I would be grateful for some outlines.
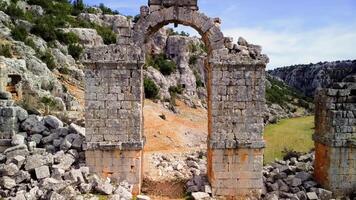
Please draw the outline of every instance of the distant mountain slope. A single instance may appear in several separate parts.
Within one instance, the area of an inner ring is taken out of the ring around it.
[[[356,60],[349,60],[347,61],[340,61],[319,63],[315,64],[303,65],[297,65],[275,69],[267,72],[271,75],[277,77],[281,79],[290,86],[298,90],[307,96],[311,97],[314,96],[315,90],[319,87],[325,87],[329,85],[334,82],[340,81],[350,74],[356,74]]]

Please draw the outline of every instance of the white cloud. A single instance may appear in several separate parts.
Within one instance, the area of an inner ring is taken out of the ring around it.
[[[238,28],[223,30],[225,36],[231,36],[237,39],[240,35],[248,41],[252,43],[262,45],[264,54],[265,52],[270,58],[270,63],[267,67],[270,69],[275,67],[288,66],[286,65],[309,63],[313,62],[352,59],[356,59],[356,24],[351,24],[347,26],[332,26],[313,29],[315,30],[301,31],[297,31],[290,29],[283,31],[270,30],[265,28]]]

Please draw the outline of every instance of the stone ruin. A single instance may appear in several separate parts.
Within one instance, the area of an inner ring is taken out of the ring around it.
[[[208,113],[208,178],[211,185],[213,196],[244,200],[248,197],[260,197],[263,191],[262,171],[263,163],[263,149],[265,145],[262,134],[264,126],[262,115],[265,103],[265,68],[269,58],[262,54],[260,46],[250,44],[240,38],[237,44],[233,44],[233,39],[224,36],[219,27],[222,20],[215,18],[209,18],[198,10],[197,0],[149,0],[148,5],[140,8],[140,19],[129,32],[130,37],[116,45],[87,49],[85,55],[86,71],[86,123],[87,145],[86,158],[88,166],[96,173],[122,181],[126,180],[135,185],[135,193],[139,193],[142,181],[143,157],[143,148],[145,144],[145,138],[143,134],[143,105],[144,101],[143,84],[143,67],[145,59],[145,45],[152,35],[164,26],[173,23],[192,27],[198,31],[208,49],[208,56],[206,64],[207,73]],[[355,133],[355,79],[348,83],[336,84],[336,88],[325,90],[316,99],[317,108],[316,117],[316,132],[314,136],[316,147],[315,176],[320,183],[337,194],[348,193],[355,188]]]
[[[261,54],[261,47],[249,44],[241,38],[238,44],[233,44],[232,38],[225,38],[219,27],[220,20],[211,18],[198,11],[197,1],[152,1],[146,6],[141,7],[141,17],[131,31],[131,37],[126,44],[113,45],[88,49],[85,54],[86,94],[86,125],[87,145],[86,158],[89,168],[99,174],[119,180],[127,180],[135,185],[135,192],[139,194],[142,180],[144,136],[143,131],[143,104],[144,100],[143,85],[143,67],[145,59],[145,44],[153,33],[169,23],[180,24],[192,27],[200,33],[208,49],[208,61],[206,65],[208,76],[207,84],[208,92],[208,176],[215,196],[236,197],[261,196],[263,184],[262,178],[263,154],[264,142],[262,136],[264,123],[262,115],[265,103],[265,68],[268,61],[267,56]]]
[[[208,176],[214,198],[225,197],[233,199],[245,199],[252,196],[259,198],[263,191],[262,171],[264,142],[262,136],[264,123],[262,115],[265,103],[265,68],[268,61],[267,56],[261,54],[261,47],[249,44],[242,38],[234,45],[232,38],[224,37],[219,27],[220,19],[210,18],[198,11],[197,0],[178,1],[166,0],[157,1],[151,0],[148,6],[141,7],[141,18],[132,28],[123,27],[126,36],[115,45],[104,46],[86,50],[85,57],[86,99],[86,163],[91,171],[105,177],[109,177],[120,182],[126,180],[135,185],[133,193],[138,194],[141,190],[143,162],[143,148],[145,144],[145,138],[143,134],[143,105],[144,101],[143,84],[143,67],[145,59],[145,44],[151,36],[162,27],[170,23],[191,26],[199,32],[208,49],[208,59],[206,66],[208,73],[207,85],[208,95]],[[316,147],[315,164],[315,179],[326,188],[331,190],[337,195],[350,194],[356,187],[356,127],[355,76],[345,79],[345,83],[336,83],[330,88],[321,90],[316,98],[316,128],[314,138]],[[0,147],[8,145],[13,135],[16,134],[21,116],[13,104],[10,93],[6,92],[8,77],[4,66],[0,64]]]
[[[315,156],[315,170],[314,175],[316,180],[326,188],[332,191],[336,195],[341,196],[347,194],[351,194],[356,188],[356,75],[346,78],[342,83],[335,83],[330,87],[322,90],[318,92],[315,99],[316,109],[315,123],[316,127],[314,136],[313,137],[316,149]]]

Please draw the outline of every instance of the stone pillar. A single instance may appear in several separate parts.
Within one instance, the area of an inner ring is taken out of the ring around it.
[[[332,191],[337,196],[344,196],[348,195],[355,190],[356,186],[356,76],[346,78],[344,83],[336,83],[329,88],[324,89],[318,92],[315,98],[315,122],[316,128],[313,138],[315,142],[315,151],[314,175],[316,180],[324,187]]]
[[[139,194],[142,180],[142,154],[144,144],[143,139],[143,114],[142,110],[143,94],[143,86],[142,61],[138,60],[137,54],[134,50],[123,46],[111,46],[93,49],[86,54],[87,58],[94,61],[87,62],[85,72],[85,101],[86,137],[86,162],[91,171],[103,177],[108,177],[119,182],[125,180],[134,185],[134,194]]]
[[[4,152],[2,151],[7,148],[12,144],[10,144],[12,136],[18,131],[18,127],[16,113],[16,108],[15,110],[13,106],[13,102],[11,99],[11,95],[10,93],[6,91],[6,86],[8,81],[8,77],[6,67],[4,63],[0,63],[0,152]]]
[[[262,174],[263,160],[263,149],[265,145],[262,136],[264,126],[262,113],[264,108],[265,100],[265,88],[264,84],[265,76],[265,65],[228,65],[213,65],[210,79],[211,85],[209,104],[211,108],[211,113],[209,113],[209,143],[208,158],[210,159],[208,166],[208,174],[210,182],[212,186],[214,196],[218,197],[221,196],[233,199],[245,199],[249,197],[253,197],[260,198],[263,186]]]

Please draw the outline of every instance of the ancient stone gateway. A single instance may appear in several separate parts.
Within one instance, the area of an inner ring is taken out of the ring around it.
[[[315,99],[316,111],[316,128],[314,138],[316,150],[315,155],[315,179],[326,188],[331,190],[337,196],[342,196],[349,195],[356,189],[356,75],[354,75],[345,79],[343,83],[335,83],[329,88],[324,89],[318,92]]]
[[[170,23],[187,25],[197,30],[201,35],[209,50],[206,65],[208,76],[207,86],[208,94],[208,175],[215,197],[243,198],[250,196],[259,197],[263,188],[262,174],[264,141],[262,136],[264,124],[262,115],[265,104],[265,68],[268,61],[267,56],[261,54],[261,48],[241,40],[238,45],[232,43],[232,38],[225,38],[219,28],[220,20],[210,18],[199,12],[196,0],[177,1],[165,0],[152,0],[148,2],[150,7],[145,6],[141,7],[141,17],[130,32],[130,37],[120,40],[120,44],[91,49],[87,50],[85,55],[86,63],[86,91],[85,95],[86,103],[86,124],[87,146],[86,157],[87,163],[91,170],[103,176],[111,177],[120,180],[127,180],[135,185],[135,193],[139,193],[142,179],[144,137],[143,132],[143,104],[144,100],[143,87],[143,66],[145,58],[145,44],[152,34],[164,26]]]

